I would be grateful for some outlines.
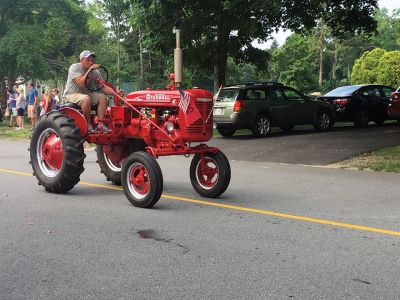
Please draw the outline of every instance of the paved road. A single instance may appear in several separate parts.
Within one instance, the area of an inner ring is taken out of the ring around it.
[[[210,144],[221,148],[229,159],[236,160],[257,161],[312,165],[324,165],[343,160],[361,153],[378,149],[383,147],[396,145],[400,145],[400,127],[393,123],[382,126],[377,126],[371,125],[366,128],[356,128],[353,126],[345,126],[338,124],[331,130],[327,132],[315,132],[310,125],[309,129],[295,130],[289,134],[278,130],[269,137],[265,138],[257,139],[250,135],[240,135],[227,138],[222,137],[213,139]]]
[[[399,299],[400,214],[400,174],[366,172],[260,162],[231,161],[232,181],[226,193],[219,199],[202,199],[192,189],[188,176],[189,160],[182,157],[163,158],[159,160],[164,176],[164,195],[154,209],[140,209],[132,207],[119,190],[107,184],[96,165],[94,152],[88,152],[81,184],[65,195],[47,194],[31,175],[26,143],[1,140],[0,148],[0,299],[344,299]],[[328,220],[347,224],[328,224]]]

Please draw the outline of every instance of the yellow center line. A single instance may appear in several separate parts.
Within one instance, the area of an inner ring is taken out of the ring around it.
[[[371,227],[357,225],[346,223],[313,218],[294,215],[270,211],[239,206],[199,200],[194,199],[168,195],[162,194],[161,197],[172,200],[193,203],[217,207],[241,211],[278,217],[282,218],[298,220],[308,222],[334,226],[338,227],[347,228],[364,231],[379,233],[390,235],[400,236],[400,231],[395,231]],[[107,185],[97,184],[85,182],[80,181],[79,184],[84,185],[108,189],[117,190],[121,191],[123,188]],[[29,173],[15,171],[11,170],[0,169],[0,172],[7,173],[29,176],[33,175]]]

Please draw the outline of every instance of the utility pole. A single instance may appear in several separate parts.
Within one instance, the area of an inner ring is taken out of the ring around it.
[[[120,88],[120,54],[120,23],[118,20],[117,25],[117,44],[118,48],[117,53],[117,90],[121,89]]]
[[[141,38],[142,34],[141,29],[139,29],[139,47],[140,65],[140,83],[142,88],[143,86],[143,76],[144,70],[143,61],[143,57],[142,40]]]

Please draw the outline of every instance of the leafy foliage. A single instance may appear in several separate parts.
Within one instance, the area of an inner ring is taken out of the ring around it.
[[[30,0],[10,1],[0,2],[0,58],[0,75],[15,78],[18,74],[23,74],[31,79],[38,78],[44,79],[57,77],[67,69],[66,57],[74,55],[86,32],[87,24],[86,14],[81,5],[81,1],[67,0],[61,0],[53,1],[49,0],[37,1]]]
[[[360,58],[356,60],[352,72],[352,84],[364,84],[371,83],[369,84],[377,83],[377,69],[380,62],[381,58],[386,52],[384,49],[378,48],[371,51],[366,51]]]

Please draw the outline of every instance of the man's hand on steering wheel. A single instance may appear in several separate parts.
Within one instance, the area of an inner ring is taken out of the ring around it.
[[[87,74],[89,74],[91,70],[95,70],[100,68],[102,66],[99,64],[93,64],[89,69],[89,73]]]

